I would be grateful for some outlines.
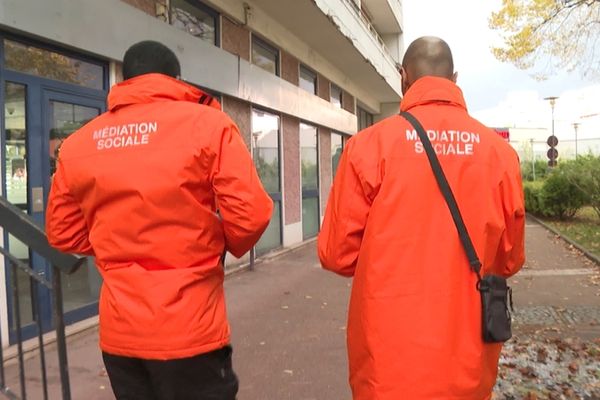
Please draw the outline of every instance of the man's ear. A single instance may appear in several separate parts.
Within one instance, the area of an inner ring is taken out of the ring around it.
[[[402,93],[405,94],[408,89],[409,85],[408,82],[408,78],[407,73],[404,67],[401,67],[400,71],[401,77],[401,85]]]
[[[457,81],[458,76],[458,72],[455,72],[453,75],[451,81],[452,79],[452,82],[456,83]]]

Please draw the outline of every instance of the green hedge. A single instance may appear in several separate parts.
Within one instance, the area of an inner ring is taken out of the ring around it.
[[[586,204],[586,196],[575,184],[567,172],[566,164],[563,164],[551,172],[544,182],[539,195],[539,199],[541,207],[541,211],[544,216],[562,219],[574,217],[578,210]]]
[[[591,206],[600,218],[600,156],[595,156],[590,154],[588,155],[579,157],[575,160],[569,162],[565,169],[565,173],[570,181],[576,186],[578,190],[584,194],[585,198],[586,204]]]
[[[549,171],[545,179],[532,182],[524,182],[525,207],[528,212],[541,216],[562,219],[572,218],[580,208],[586,205],[591,205],[600,216],[600,158],[591,155],[572,160],[561,162],[559,166]]]
[[[523,184],[525,203],[525,207],[527,212],[537,215],[542,215],[542,208],[540,199],[540,195],[543,184],[543,181],[536,181],[534,182],[524,182]]]
[[[547,176],[550,171],[547,160],[535,160],[535,174],[534,173],[534,167],[531,161],[521,161],[521,172],[523,181],[532,181],[543,180]],[[534,175],[536,176],[534,180]]]

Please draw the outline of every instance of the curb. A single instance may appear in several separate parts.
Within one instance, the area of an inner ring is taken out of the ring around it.
[[[527,217],[544,227],[546,229],[562,239],[563,240],[577,249],[585,255],[589,259],[595,263],[600,267],[600,258],[593,254],[588,250],[580,245],[569,237],[558,231],[538,218],[531,214],[527,213]]]

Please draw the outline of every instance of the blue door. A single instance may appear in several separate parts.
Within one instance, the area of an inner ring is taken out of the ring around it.
[[[2,171],[5,178],[1,194],[32,217],[41,227],[45,223],[45,207],[50,187],[50,177],[54,171],[57,152],[63,140],[88,121],[103,112],[105,108],[107,66],[100,63],[68,55],[54,49],[49,49],[18,39],[3,37],[0,33],[0,101],[3,105],[4,114],[0,124],[0,143],[3,156]],[[63,297],[66,322],[70,323],[96,314],[98,297],[101,281],[91,259],[88,264],[74,274],[63,279]],[[32,287],[26,273],[17,272],[18,296],[20,301],[21,331],[25,337],[35,335],[35,322],[41,320],[44,331],[52,328],[52,303],[49,291],[40,287],[35,291],[41,306],[36,312],[31,301]],[[10,235],[5,235],[4,242],[6,248],[36,271],[51,280],[52,269],[44,260]],[[12,269],[7,269],[6,284],[10,335],[11,341],[15,333],[15,311],[13,303]]]

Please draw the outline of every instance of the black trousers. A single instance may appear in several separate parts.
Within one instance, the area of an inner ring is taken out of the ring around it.
[[[163,361],[157,360],[148,360],[118,356],[103,353],[103,359],[111,384],[112,388],[117,400],[235,400],[238,389],[238,380],[232,368],[232,350],[230,345],[218,350],[188,358]]]

